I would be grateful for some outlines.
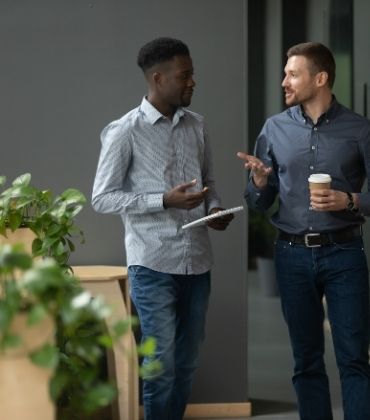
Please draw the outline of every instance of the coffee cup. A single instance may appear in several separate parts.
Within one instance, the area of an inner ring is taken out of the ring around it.
[[[310,190],[317,189],[330,189],[331,187],[331,176],[328,174],[324,174],[318,173],[320,174],[311,174],[309,178],[308,177],[309,186]]]

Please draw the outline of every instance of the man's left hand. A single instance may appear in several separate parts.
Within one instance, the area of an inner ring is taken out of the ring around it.
[[[329,189],[319,189],[315,190],[311,190],[311,206],[314,210],[319,211],[338,211],[343,210],[347,208],[348,198],[347,193],[340,191]]]
[[[234,217],[235,216],[231,213],[232,214],[228,214],[221,217],[215,218],[207,222],[207,225],[213,229],[222,231],[226,229],[229,224]],[[208,213],[211,214],[216,213],[216,212],[224,210],[223,208],[214,208]]]

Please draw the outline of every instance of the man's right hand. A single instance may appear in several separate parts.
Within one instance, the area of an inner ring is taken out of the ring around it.
[[[237,156],[245,162],[245,168],[251,170],[254,183],[258,188],[262,188],[266,186],[268,182],[268,177],[273,168],[265,166],[263,162],[259,159],[254,156],[241,152],[237,152]]]
[[[187,192],[188,189],[192,187],[196,184],[196,179],[190,182],[185,184],[181,184],[175,187],[163,195],[163,204],[164,208],[168,208],[191,209],[198,207],[204,200],[207,192],[208,191],[208,187],[203,188],[203,190],[198,192]]]

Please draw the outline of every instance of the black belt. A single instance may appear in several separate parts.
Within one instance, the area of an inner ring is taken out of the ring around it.
[[[308,233],[300,235],[296,235],[287,233],[279,230],[278,239],[290,242],[296,244],[304,245],[307,247],[318,247],[335,243],[343,243],[349,241],[353,238],[362,236],[362,230],[361,226],[353,226],[348,228],[332,232],[320,233]]]

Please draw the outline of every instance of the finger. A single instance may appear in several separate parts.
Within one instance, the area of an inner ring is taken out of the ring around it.
[[[193,180],[187,183],[181,184],[177,186],[178,189],[182,191],[188,190],[187,189],[192,187],[196,184],[197,180],[195,179],[193,179]]]
[[[243,152],[238,152],[237,154],[237,158],[238,157],[243,160],[245,161],[249,161],[252,156],[249,155]]]
[[[227,222],[225,222],[219,219],[215,219],[209,222],[208,221],[208,226],[214,229],[219,230],[225,230],[227,227],[229,223]]]

